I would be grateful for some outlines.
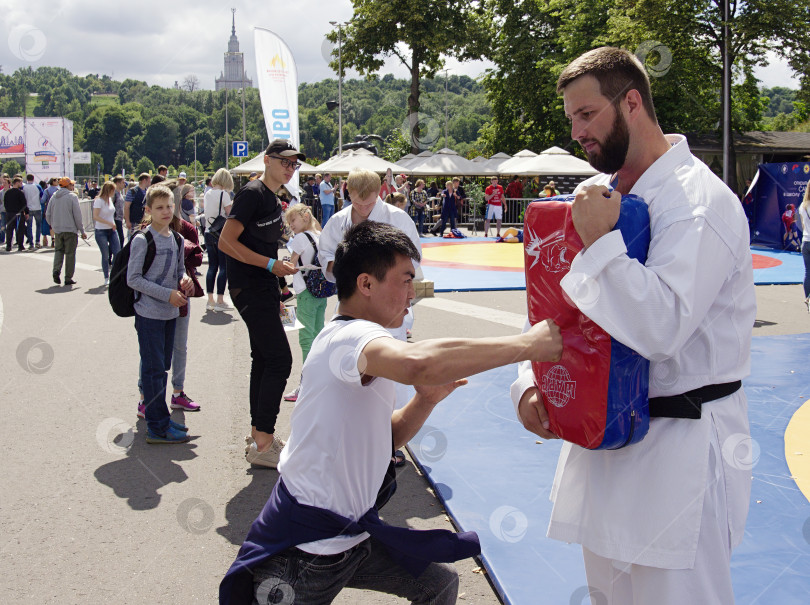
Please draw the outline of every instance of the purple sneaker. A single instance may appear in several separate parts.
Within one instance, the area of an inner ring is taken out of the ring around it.
[[[137,406],[137,417],[143,419],[145,419],[145,405],[143,401],[139,401],[139,402]]]
[[[188,412],[200,411],[200,406],[194,402],[191,398],[186,395],[183,390],[179,395],[172,395],[170,407],[173,409],[181,409]]]

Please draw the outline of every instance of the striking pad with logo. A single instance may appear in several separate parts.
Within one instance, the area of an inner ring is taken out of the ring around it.
[[[528,313],[531,325],[550,317],[560,326],[563,340],[563,355],[559,362],[533,362],[535,382],[542,394],[550,421],[550,429],[561,438],[589,449],[617,449],[641,440],[649,428],[648,394],[649,361],[614,339],[586,315],[589,309],[599,304],[599,286],[593,279],[582,274],[577,295],[581,309],[576,307],[560,287],[560,280],[570,272],[572,260],[584,246],[574,227],[571,212],[572,194],[530,203],[525,213],[524,244]],[[615,228],[621,232],[630,258],[645,263],[650,240],[649,214],[646,204],[636,196],[622,196],[620,219]]]

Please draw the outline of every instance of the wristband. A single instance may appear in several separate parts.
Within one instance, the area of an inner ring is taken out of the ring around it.
[[[267,267],[266,267],[269,272],[272,272],[273,267],[276,261],[276,259],[270,258],[267,264]]]

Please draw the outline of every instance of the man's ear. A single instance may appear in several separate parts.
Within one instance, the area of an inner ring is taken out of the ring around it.
[[[635,120],[640,114],[645,112],[642,99],[640,93],[635,89],[631,89],[626,94],[622,104],[626,112],[626,119],[629,121]]]
[[[366,297],[370,296],[370,291],[372,287],[373,278],[370,274],[366,273],[361,273],[357,278],[356,283],[357,287],[357,291]]]

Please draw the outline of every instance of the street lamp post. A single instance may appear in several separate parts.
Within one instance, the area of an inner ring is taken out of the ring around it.
[[[342,152],[342,27],[348,24],[348,22],[342,23],[335,21],[330,21],[331,26],[338,28],[338,49],[339,69],[338,73],[339,77],[339,91],[338,100],[339,122],[338,126],[339,128],[339,156]]]
[[[445,103],[445,147],[448,147],[448,74],[449,70],[445,68],[445,99],[444,97]]]

